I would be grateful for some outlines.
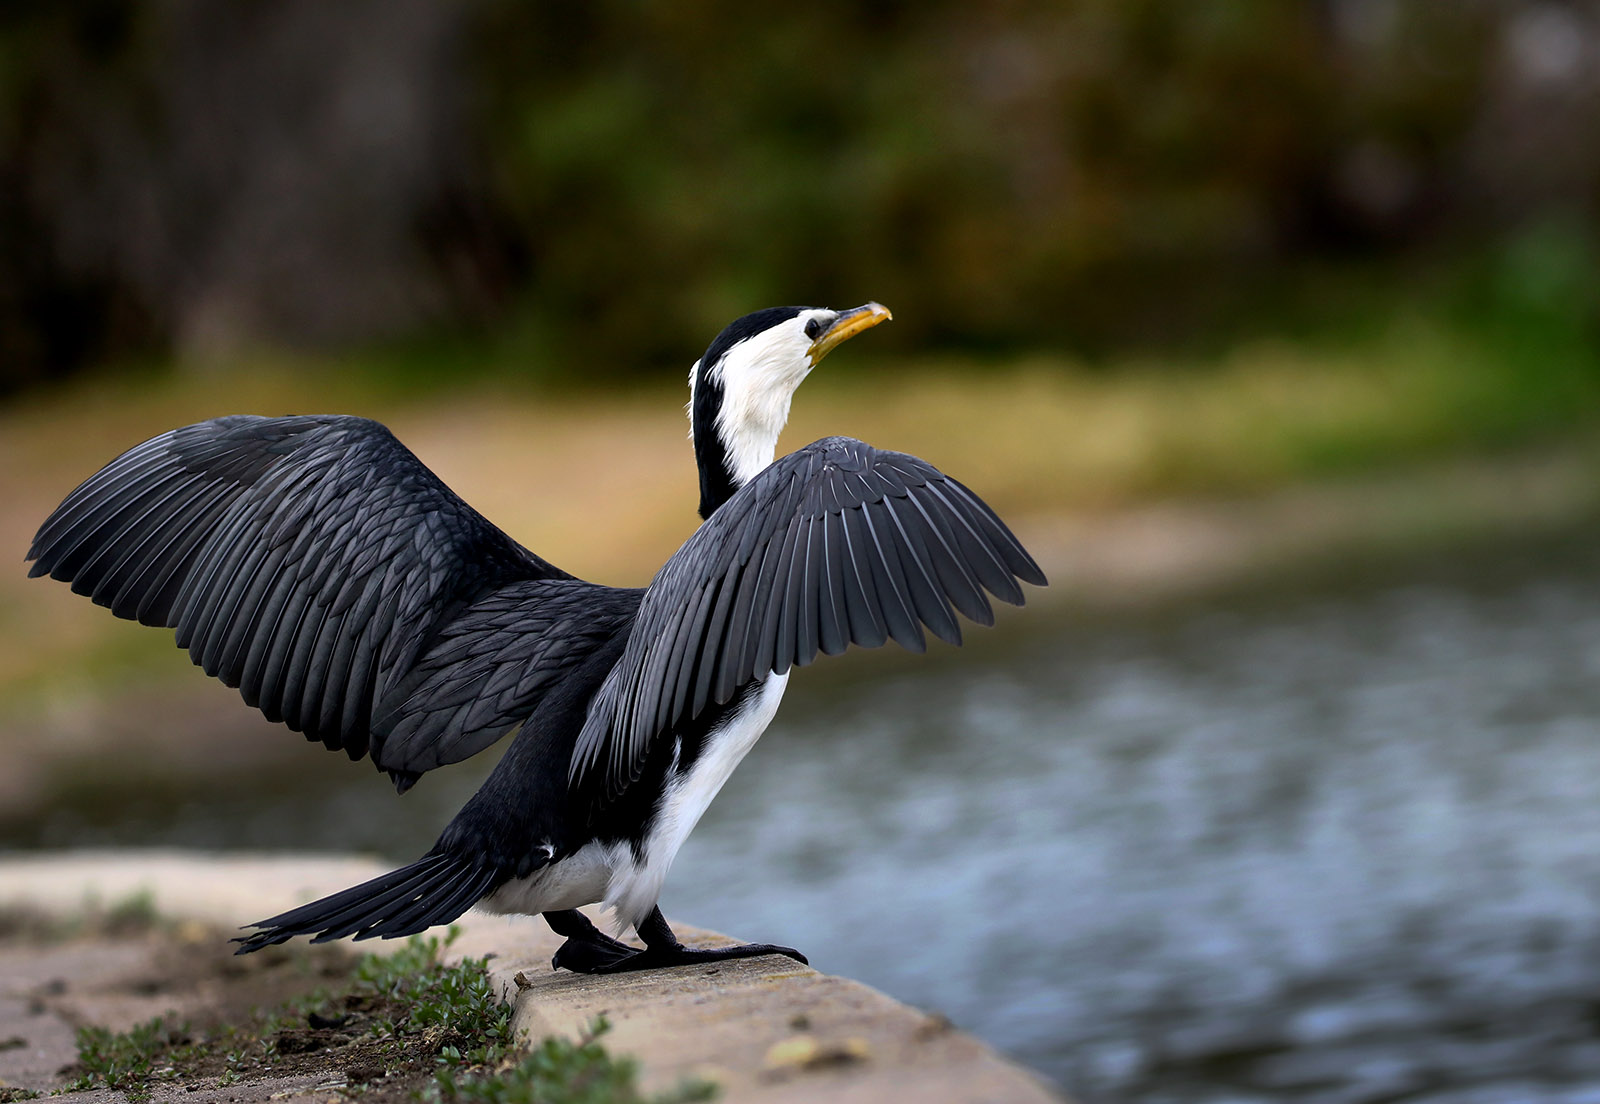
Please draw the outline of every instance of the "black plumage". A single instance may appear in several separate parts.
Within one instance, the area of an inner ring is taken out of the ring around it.
[[[636,953],[599,935],[571,906],[618,895],[617,879],[658,878],[711,795],[770,718],[786,672],[852,645],[925,648],[924,630],[959,644],[958,616],[991,625],[989,596],[1021,604],[1021,581],[1043,586],[1044,575],[997,516],[968,489],[922,460],[835,436],[767,464],[776,433],[759,414],[771,391],[782,401],[829,348],[888,314],[872,304],[851,313],[780,307],[741,319],[717,338],[697,368],[692,406],[705,521],[644,590],[610,588],[576,579],[528,551],[468,507],[380,424],[353,416],[225,417],[171,431],[129,450],[76,488],[41,527],[29,552],[32,575],[50,574],[120,616],[171,629],[194,662],[274,720],[389,773],[401,793],[427,771],[466,758],[516,730],[511,749],[426,856],[397,871],[256,924],[245,951],[307,933],[322,939],[405,935],[451,920],[477,902],[543,911],[570,940],[557,964],[603,971],[702,959],[673,940],[650,896],[628,907],[650,949]]]

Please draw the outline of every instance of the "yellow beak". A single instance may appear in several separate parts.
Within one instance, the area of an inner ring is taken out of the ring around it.
[[[837,346],[852,337],[881,323],[893,319],[889,308],[875,302],[869,302],[863,306],[842,312],[830,328],[814,340],[808,350],[811,363],[813,367]]]

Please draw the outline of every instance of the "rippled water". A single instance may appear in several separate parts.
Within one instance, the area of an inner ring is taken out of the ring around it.
[[[1367,583],[1247,595],[1127,618],[1014,615],[976,648],[924,658],[872,656],[797,676],[778,722],[707,815],[667,884],[666,911],[757,940],[794,943],[823,969],[860,978],[912,1003],[942,1011],[1089,1101],[1600,1101],[1600,578],[1581,542],[1568,550],[1395,570]],[[431,778],[400,803],[366,769],[334,770],[313,759],[309,782],[274,781],[269,794],[240,779],[180,803],[161,796],[114,818],[79,806],[11,833],[13,843],[168,842],[222,846],[376,847],[402,858],[420,851],[473,782],[472,774]]]

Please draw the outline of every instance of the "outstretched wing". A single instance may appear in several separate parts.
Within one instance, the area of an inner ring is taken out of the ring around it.
[[[41,527],[28,554],[32,576],[49,574],[122,617],[172,629],[193,660],[275,721],[391,772],[402,790],[422,771],[481,751],[527,714],[549,684],[631,616],[638,597],[574,579],[523,548],[465,504],[379,423],[343,415],[265,418],[237,415],[173,430],[129,450],[75,489]]]
[[[915,456],[880,451],[852,438],[825,438],[775,462],[714,512],[667,563],[647,590],[623,657],[602,687],[573,752],[574,778],[603,762],[612,792],[628,784],[655,737],[714,703],[725,703],[749,681],[843,651],[850,643],[873,648],[891,639],[914,652],[926,649],[923,626],[952,644],[962,639],[953,608],[981,625],[994,623],[986,592],[1015,605],[1024,602],[1019,581],[1045,586],[1043,572],[998,517],[973,492]]]

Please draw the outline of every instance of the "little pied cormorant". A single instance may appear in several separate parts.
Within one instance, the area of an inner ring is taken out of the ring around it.
[[[1044,586],[1044,574],[998,517],[969,490],[920,459],[835,436],[773,459],[795,389],[829,350],[891,316],[875,302],[850,311],[780,306],[748,315],[728,325],[689,372],[691,434],[699,467],[702,523],[644,590],[604,587],[575,578],[529,552],[466,505],[380,424],[353,416],[224,417],[167,432],[124,453],[73,491],[39,529],[29,552],[34,577],[47,573],[121,617],[172,629],[193,660],[266,715],[356,759],[368,755],[403,794],[425,771],[470,757],[515,730],[510,749],[425,856],[408,866],[253,925],[240,954],[305,934],[318,940],[407,936],[453,920],[475,904],[493,912],[541,914],[565,941],[553,965],[600,974],[773,953],[806,961],[796,950],[764,944],[693,950],[678,943],[656,904],[671,861],[710,802],[774,716],[792,668],[855,645],[925,648],[924,629],[959,644],[957,612],[986,625],[994,620],[986,594],[1021,605],[1021,581]],[[604,935],[577,908],[601,901],[639,933],[642,951]]]

